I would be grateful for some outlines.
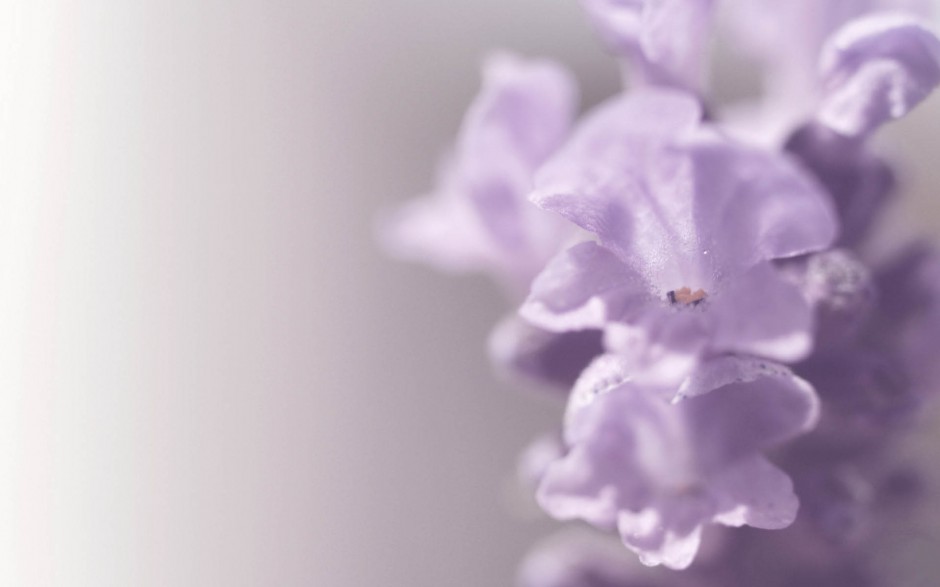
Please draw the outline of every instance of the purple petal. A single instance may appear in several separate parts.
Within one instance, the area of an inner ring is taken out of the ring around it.
[[[673,403],[664,400],[662,390],[637,385],[616,356],[599,357],[585,371],[570,398],[565,426],[565,440],[569,452],[547,468],[538,491],[538,501],[549,514],[561,519],[582,519],[607,530],[615,523],[626,545],[640,554],[642,562],[682,568],[690,563],[697,549],[702,526],[713,521],[726,524],[778,528],[792,521],[796,505],[789,479],[760,458],[761,452],[810,429],[816,421],[819,404],[811,387],[781,366],[756,367],[749,359],[726,358],[702,364],[706,372],[697,379],[698,394]],[[711,390],[703,390],[710,383],[720,386]]]
[[[702,523],[697,524],[687,533],[678,533],[662,520],[660,511],[648,509],[637,513],[623,511],[618,518],[618,530],[625,545],[638,554],[641,562],[649,566],[663,565],[671,569],[680,570],[687,568],[693,562],[701,543]]]
[[[688,377],[682,382],[677,394],[677,398],[689,398],[706,394],[711,391],[735,383],[749,383],[764,377],[775,377],[786,378],[792,375],[788,368],[754,357],[731,355],[724,355],[717,357],[713,357],[704,362]]]
[[[460,272],[485,270],[514,289],[524,289],[550,256],[557,252],[571,231],[551,215],[532,208],[526,200],[535,170],[566,136],[575,112],[576,94],[573,80],[562,68],[550,62],[526,60],[500,53],[485,63],[483,87],[465,116],[455,150],[442,171],[438,184],[430,196],[408,203],[379,227],[383,243],[392,253],[404,258],[428,263],[440,269]]]
[[[605,347],[618,356],[624,363],[635,381],[648,385],[671,386],[667,392],[667,397],[671,397],[675,386],[679,384],[695,369],[702,357],[707,353],[712,331],[712,324],[702,312],[686,311],[655,305],[649,308],[632,324],[609,324],[605,330]]]
[[[817,116],[821,123],[844,135],[857,136],[868,134],[885,122],[902,117],[928,96],[940,82],[940,40],[927,24],[909,15],[886,13],[871,15],[854,20],[837,31],[829,40],[823,50],[820,63],[824,87],[823,100]]]
[[[715,479],[713,491],[723,497],[722,513],[715,518],[715,522],[734,527],[746,525],[763,529],[783,529],[794,522],[799,506],[799,501],[793,491],[793,483],[786,474],[763,457],[755,456],[729,468]]]
[[[663,91],[644,91],[627,95],[601,106],[581,123],[567,144],[538,171],[531,200],[542,209],[556,212],[582,228],[598,235],[603,243],[619,254],[629,256],[635,240],[642,238],[652,239],[662,247],[672,235],[667,226],[672,217],[668,202],[654,196],[647,187],[645,175],[648,168],[664,163],[662,146],[674,136],[691,131],[698,125],[702,114],[700,105],[695,99],[683,93]],[[642,206],[643,212],[655,226],[644,226],[643,235],[634,234],[635,206]]]
[[[543,162],[566,137],[577,108],[577,86],[569,73],[557,64],[544,60],[526,60],[507,53],[497,53],[488,58],[483,67],[483,89],[469,109],[463,122],[457,151],[486,159],[488,148],[495,147],[513,153],[531,169]]]
[[[703,395],[682,400],[677,406],[683,409],[689,435],[696,440],[696,464],[704,472],[719,471],[747,455],[765,451],[813,429],[819,419],[819,400],[810,384],[780,365],[754,363],[750,360],[717,359],[703,364],[702,369],[719,371],[722,378],[729,382]],[[715,383],[721,379],[713,374]]]
[[[723,0],[732,26],[730,31],[749,58],[757,60],[763,65],[765,91],[761,111],[773,134],[782,138],[811,116],[818,104],[820,89],[817,73],[820,50],[828,37],[842,25],[852,19],[873,11],[882,9],[901,10],[926,17],[930,14],[930,0]]]
[[[804,358],[812,348],[814,329],[812,309],[796,286],[785,280],[771,264],[763,263],[754,267],[729,285],[720,295],[716,295],[709,309],[714,315],[715,331],[711,347],[718,351],[749,353],[785,362],[791,362]]]
[[[767,151],[745,147],[713,136],[699,135],[681,147],[687,150],[694,169],[695,192],[693,196],[695,224],[700,250],[711,256],[713,265],[726,272],[730,267],[747,268],[762,260],[790,257],[829,247],[835,239],[838,228],[835,213],[830,199],[815,181],[785,157]]]
[[[611,530],[616,527],[617,513],[636,500],[644,491],[643,486],[629,476],[631,463],[620,457],[618,443],[626,438],[613,437],[609,439],[612,445],[605,443],[603,437],[589,448],[577,447],[572,449],[565,458],[550,465],[542,477],[537,496],[540,506],[550,515],[559,520],[583,520],[601,529]],[[605,468],[618,466],[626,472],[612,482],[608,479],[617,473],[613,469],[605,475]]]
[[[649,300],[643,280],[611,252],[593,242],[585,242],[571,248],[555,257],[533,283],[530,295],[520,310],[521,316],[539,327],[552,331],[560,332],[572,330],[599,329],[609,322],[627,318],[637,313]]]
[[[694,134],[691,104],[666,93],[670,97],[659,106],[669,112],[661,117],[666,134],[644,122],[639,135],[629,123],[645,108],[640,99],[623,99],[601,110],[576,132],[572,141],[538,173],[533,201],[544,209],[557,212],[579,226],[598,235],[601,242],[655,286],[657,297],[684,286],[710,291],[722,280],[760,261],[801,254],[830,246],[838,229],[830,200],[817,183],[783,156],[738,145],[702,128]]]

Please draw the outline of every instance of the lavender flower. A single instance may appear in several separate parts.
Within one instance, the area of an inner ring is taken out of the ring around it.
[[[811,118],[818,107],[825,89],[819,78],[820,56],[828,42],[830,52],[834,47],[832,35],[841,27],[852,20],[874,12],[901,14],[924,18],[931,13],[930,0],[842,0],[821,2],[817,0],[725,0],[732,31],[750,58],[761,61],[764,66],[765,92],[764,103],[760,109],[761,125],[771,136],[784,137],[796,126]],[[864,100],[863,96],[852,96],[846,92],[845,96],[849,101]],[[872,16],[873,21],[881,16]]]
[[[563,245],[570,232],[554,218],[529,206],[525,200],[530,189],[533,172],[566,138],[576,104],[576,91],[570,76],[556,64],[546,61],[529,61],[507,54],[496,54],[485,63],[483,89],[467,112],[453,155],[444,168],[434,193],[409,203],[387,221],[383,231],[386,247],[397,256],[428,263],[440,269],[459,272],[484,271],[513,291],[523,291],[547,259]]]
[[[654,377],[682,377],[705,353],[744,352],[786,361],[798,360],[810,350],[812,326],[810,309],[796,289],[779,275],[770,261],[826,248],[835,238],[836,225],[829,201],[816,184],[783,156],[734,143],[698,121],[701,114],[697,101],[682,94],[658,91],[628,95],[605,105],[583,122],[566,146],[539,171],[532,199],[542,209],[556,212],[598,237],[599,243],[582,243],[556,256],[536,280],[521,313],[534,324],[554,332],[606,327],[609,347],[633,358],[636,370]]]
[[[640,569],[595,540],[565,539],[544,545],[526,560],[520,578],[523,587],[875,586],[881,584],[866,561],[879,533],[879,516],[917,494],[919,474],[892,461],[891,446],[938,381],[933,352],[940,340],[940,256],[917,246],[877,268],[860,252],[896,182],[894,168],[875,152],[868,138],[884,124],[907,114],[940,85],[940,39],[919,19],[921,0],[790,0],[580,0],[591,22],[610,50],[630,68],[638,88],[600,105],[569,133],[574,94],[567,76],[553,65],[503,56],[489,62],[483,90],[464,122],[455,156],[435,196],[409,205],[391,224],[390,240],[398,252],[449,269],[486,271],[517,293],[530,288],[518,314],[503,319],[490,337],[490,351],[498,368],[568,395],[562,436],[545,436],[525,451],[520,473],[545,511],[560,520],[581,519],[603,531],[614,532],[645,564],[688,570],[670,575]],[[761,108],[764,121],[736,119],[713,102],[705,119],[707,50],[718,5],[730,6],[751,57],[764,64],[769,84]],[[705,530],[712,534],[708,556],[697,557]],[[592,239],[571,246],[585,230]]]
[[[810,169],[832,194],[843,225],[841,245],[856,246],[868,233],[879,211],[894,187],[894,176],[888,165],[869,151],[864,139],[885,122],[902,117],[930,94],[940,82],[940,39],[921,21],[911,16],[897,13],[875,13],[849,22],[834,32],[823,47],[820,62],[822,81],[815,119],[798,129],[788,141],[786,147]]]
[[[443,171],[434,194],[410,202],[383,223],[382,234],[387,250],[402,258],[425,262],[439,269],[454,272],[484,272],[501,284],[512,297],[523,296],[536,272],[571,239],[573,229],[553,215],[538,210],[527,202],[534,171],[566,138],[576,105],[576,88],[568,73],[556,64],[544,60],[530,61],[503,52],[488,59],[483,68],[483,88],[465,116],[454,152]],[[491,335],[490,353],[493,363],[507,375],[550,385],[552,389],[568,389],[588,362],[601,351],[599,333],[548,333],[512,316],[506,317]]]
[[[582,376],[570,397],[565,427],[566,456],[546,469],[538,493],[539,503],[552,515],[560,519],[580,518],[602,529],[618,529],[625,544],[639,554],[644,564],[683,569],[691,563],[699,547],[703,525],[713,522],[730,526],[748,525],[765,529],[787,527],[794,519],[798,503],[787,476],[763,457],[761,452],[811,429],[817,417],[817,400],[810,386],[783,368],[752,360],[729,357],[705,363],[682,390],[651,390],[630,380],[618,358],[608,355],[596,360]],[[683,393],[681,401],[671,403],[658,396]]]
[[[931,93],[940,82],[940,39],[921,22],[909,16],[897,14],[876,14],[852,21],[837,31],[827,42],[821,55],[821,70],[823,81],[823,97],[817,116],[820,123],[846,136],[865,136],[886,121],[902,117]]]

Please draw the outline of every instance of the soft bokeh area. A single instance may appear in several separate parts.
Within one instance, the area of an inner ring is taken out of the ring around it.
[[[453,137],[465,106],[477,89],[479,60],[492,48],[556,57],[575,71],[589,105],[619,88],[619,72],[594,41],[573,0],[480,0],[470,3],[421,0],[341,2],[273,0],[6,0],[0,4],[0,586],[309,586],[494,587],[511,585],[518,560],[536,539],[554,528],[511,490],[517,452],[535,435],[556,425],[559,406],[500,384],[488,365],[484,345],[490,327],[507,308],[496,288],[481,278],[451,278],[384,258],[373,239],[375,214],[429,188],[437,158]],[[906,160],[910,196],[893,214],[885,242],[918,229],[939,240],[940,98],[936,97],[884,136]],[[913,577],[911,585],[935,585],[940,574],[927,563],[940,546],[940,510],[934,502],[914,524],[904,520],[885,562]],[[940,433],[925,420],[908,453],[931,469],[940,454]],[[736,84],[736,71],[718,70],[722,83]]]

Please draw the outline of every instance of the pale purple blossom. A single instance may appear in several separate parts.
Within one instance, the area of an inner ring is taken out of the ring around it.
[[[885,123],[905,115],[928,96],[940,82],[940,40],[927,24],[911,16],[898,13],[875,13],[851,21],[834,32],[824,45],[820,58],[821,84],[815,117],[798,129],[787,141],[786,148],[811,170],[832,195],[843,226],[840,244],[856,246],[868,235],[884,204],[895,187],[894,174],[888,165],[872,151],[864,139]]]
[[[529,297],[521,310],[523,317],[542,328],[560,332],[604,327],[609,347],[633,358],[638,374],[679,377],[707,353],[744,352],[784,361],[798,360],[811,349],[812,312],[796,288],[770,262],[825,248],[835,239],[837,227],[829,199],[816,182],[783,155],[735,143],[699,121],[701,114],[697,101],[682,93],[653,91],[626,95],[600,107],[579,126],[568,143],[537,174],[532,199],[539,207],[557,213],[596,236],[599,242],[584,242],[556,256],[534,282]]]
[[[381,235],[387,250],[399,257],[428,264],[440,270],[452,272],[483,272],[504,287],[511,298],[524,295],[534,275],[572,238],[573,229],[555,216],[537,209],[527,201],[535,169],[566,139],[577,105],[577,93],[573,78],[560,66],[547,60],[530,60],[504,53],[492,55],[483,66],[483,87],[465,115],[455,147],[445,163],[433,192],[406,204],[383,220]],[[569,388],[583,367],[600,351],[599,335],[559,335],[542,331],[510,315],[493,333],[489,351],[496,367],[511,375]]]
[[[648,387],[634,383],[620,359],[608,354],[595,361],[584,373],[570,396],[565,425],[566,456],[548,467],[539,486],[538,499],[545,510],[558,519],[582,519],[602,529],[617,529],[626,546],[638,553],[643,563],[680,569],[689,566],[698,550],[704,525],[712,523],[770,529],[787,527],[795,518],[798,502],[787,475],[768,461],[763,452],[811,429],[817,419],[818,403],[811,387],[782,367],[751,359],[726,357],[703,364],[683,389],[651,391]],[[681,395],[681,400],[671,402],[661,396]]]
[[[820,57],[825,46],[840,27],[854,19],[878,12],[888,12],[926,19],[931,12],[931,0],[722,0],[731,27],[729,31],[747,57],[761,63],[765,87],[757,115],[752,121],[772,137],[783,138],[814,115],[823,96],[824,87],[820,79]],[[858,96],[860,102],[865,96]]]
[[[603,42],[632,73],[633,89],[599,105],[574,126],[575,92],[569,76],[555,64],[500,55],[486,63],[483,89],[465,118],[453,153],[433,194],[409,204],[386,224],[386,240],[395,253],[449,270],[483,272],[507,286],[515,300],[528,293],[517,315],[506,316],[494,329],[488,347],[497,369],[568,400],[562,430],[540,438],[523,453],[518,472],[543,509],[558,520],[581,520],[618,538],[646,564],[686,570],[679,574],[639,567],[600,540],[566,539],[545,543],[526,559],[519,579],[522,587],[849,587],[881,585],[868,562],[880,534],[880,521],[917,495],[921,475],[895,460],[891,447],[938,383],[940,334],[940,255],[916,246],[886,263],[872,265],[868,246],[885,203],[899,185],[894,168],[878,154],[869,138],[884,124],[906,115],[940,85],[940,40],[924,20],[921,0],[580,0]],[[730,10],[746,58],[763,65],[766,85],[756,118],[740,118],[707,93],[708,58],[718,7]]]
[[[837,30],[823,47],[820,57],[822,88],[821,102],[816,117],[821,124],[845,136],[865,136],[887,121],[902,117],[928,96],[940,82],[940,40],[925,22],[907,15],[891,13],[878,13],[854,20]]]
[[[466,114],[453,153],[445,162],[434,190],[430,195],[411,201],[385,221],[382,233],[387,249],[397,256],[427,263],[439,269],[460,272],[485,272],[514,292],[523,291],[547,259],[565,243],[570,232],[554,218],[526,203],[534,171],[566,138],[577,104],[576,88],[569,74],[557,64],[543,60],[528,60],[501,52],[486,61],[483,72],[483,87]]]

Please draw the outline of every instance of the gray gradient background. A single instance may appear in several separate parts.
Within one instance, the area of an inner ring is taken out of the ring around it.
[[[511,391],[493,379],[482,348],[488,329],[505,307],[497,291],[481,279],[450,279],[381,258],[370,233],[375,212],[428,188],[437,154],[448,144],[478,83],[477,62],[493,46],[557,57],[576,70],[590,104],[617,88],[617,73],[594,44],[572,1],[516,0],[360,2],[3,0],[0,4],[0,585],[23,586],[316,586],[487,587],[510,586],[517,561],[534,539],[552,527],[507,495],[516,453],[532,436],[556,422],[557,406]],[[912,196],[893,221],[940,236],[940,212],[929,186],[939,185],[940,100],[936,99],[895,129],[912,171]],[[926,517],[902,529],[904,558],[888,557],[900,566],[938,549],[936,523]],[[934,463],[938,450],[927,432],[911,451]]]

